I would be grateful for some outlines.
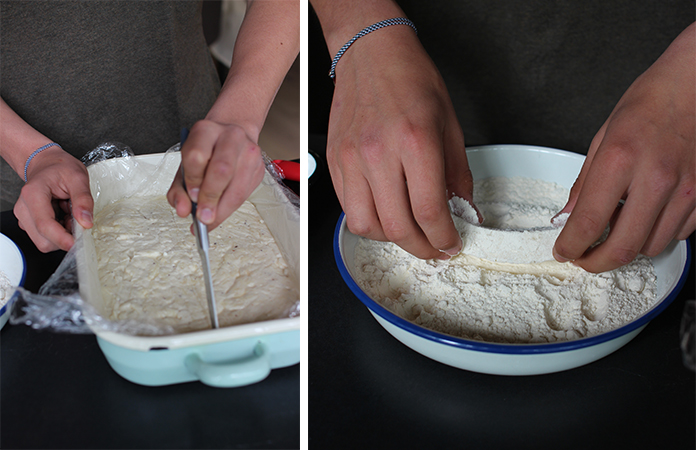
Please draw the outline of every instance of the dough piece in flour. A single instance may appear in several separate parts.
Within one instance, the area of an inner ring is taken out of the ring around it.
[[[526,229],[513,230],[502,228],[489,228],[485,224],[478,225],[476,212],[469,202],[456,196],[450,200],[450,207],[454,214],[453,219],[462,239],[463,246],[461,253],[491,262],[511,264],[531,264],[554,260],[552,253],[553,246],[562,229],[562,219],[553,222],[553,226],[541,227]]]
[[[527,261],[521,264],[492,261],[497,257],[491,250],[491,240],[497,239],[496,234],[484,232],[486,227],[502,230],[525,228],[548,228],[552,219],[567,201],[568,190],[552,183],[524,178],[498,178],[476,180],[474,187],[474,201],[486,220],[481,228],[455,215],[455,224],[462,235],[476,233],[463,252],[447,261],[418,259],[392,243],[359,239],[355,249],[353,274],[357,283],[366,294],[395,314],[420,326],[457,337],[489,342],[510,343],[538,343],[567,341],[601,334],[615,329],[639,317],[652,307],[656,299],[657,281],[651,259],[640,255],[631,263],[613,271],[601,274],[589,273],[571,264],[547,260],[553,244],[547,243],[540,253],[542,262],[533,263],[520,252],[514,261]],[[524,235],[517,231],[504,231],[508,236],[519,237]],[[451,205],[453,212],[467,205]],[[538,248],[527,242],[526,246],[534,251]],[[564,217],[559,216],[557,222],[564,223]],[[470,252],[489,259],[483,259],[466,252]],[[499,250],[503,259],[509,257]]]

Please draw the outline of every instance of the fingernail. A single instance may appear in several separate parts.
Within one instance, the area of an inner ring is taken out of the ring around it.
[[[199,188],[193,188],[189,190],[189,196],[192,201],[197,202],[197,198],[199,193]]]
[[[475,211],[476,211],[478,223],[479,225],[483,223],[484,222],[484,218],[482,214],[478,208],[472,202],[472,205]]]
[[[206,224],[212,223],[213,219],[213,212],[210,208],[206,208],[202,210],[201,211],[200,216],[200,220]]]
[[[88,211],[82,211],[81,216],[83,220],[87,223],[92,224],[93,218],[93,214]]]
[[[446,255],[442,255],[439,259],[447,260],[454,256],[458,255],[461,251],[462,247],[461,242],[460,244],[456,246],[446,250],[439,250]]]
[[[552,226],[559,228],[565,225],[568,219],[570,214],[566,212],[560,212],[552,218],[551,221]]]
[[[187,216],[185,208],[186,206],[181,200],[177,200],[175,207],[175,210],[178,216],[183,217]]]
[[[572,261],[558,254],[555,248],[553,250],[553,257],[559,262],[566,263],[564,262]]]

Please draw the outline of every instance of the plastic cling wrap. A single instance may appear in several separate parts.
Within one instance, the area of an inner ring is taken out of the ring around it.
[[[74,221],[75,244],[67,254],[57,270],[36,294],[20,289],[21,300],[14,309],[11,323],[23,323],[37,329],[74,333],[110,332],[141,336],[170,335],[175,333],[172,327],[152,319],[115,321],[110,319],[110,312],[104,303],[101,292],[95,248],[91,230],[84,230]],[[94,216],[107,205],[121,199],[136,196],[162,195],[167,192],[181,161],[178,144],[163,154],[133,156],[129,149],[123,145],[107,143],[99,146],[83,158],[89,172],[91,189],[95,204]],[[299,291],[299,232],[300,228],[299,197],[283,185],[270,159],[265,157],[266,172],[262,181],[249,198],[273,236],[287,264],[290,278]],[[283,317],[297,317],[300,312],[299,296],[294,305],[281,313]]]

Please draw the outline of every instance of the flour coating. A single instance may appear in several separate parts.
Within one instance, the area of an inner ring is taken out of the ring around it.
[[[6,274],[2,271],[0,271],[0,307],[4,306],[11,297],[14,291],[14,288]]]
[[[482,226],[473,226],[470,212],[463,215],[468,218],[453,217],[464,243],[463,252],[447,261],[417,259],[394,244],[360,239],[355,249],[355,278],[360,287],[370,296],[392,312],[414,323],[436,331],[464,338],[496,343],[538,343],[567,341],[601,334],[619,327],[638,317],[654,305],[657,280],[651,260],[641,255],[630,264],[609,272],[593,274],[571,264],[555,262],[551,253],[555,239],[565,221],[565,216],[550,222],[567,201],[568,190],[553,183],[518,177],[510,178],[495,177],[477,181],[474,188],[474,201],[484,218]],[[456,201],[450,206],[454,212],[463,212],[467,207]]]
[[[210,328],[200,257],[196,249],[195,239],[190,230],[191,218],[178,218],[164,196],[125,198],[105,207],[96,215],[93,233],[98,263],[98,272],[105,304],[110,311],[112,320],[135,320],[152,319],[171,326],[178,332],[184,332]],[[299,298],[299,292],[291,279],[288,267],[274,239],[251,202],[246,202],[219,227],[210,231],[210,261],[220,326],[226,326],[284,317]]]

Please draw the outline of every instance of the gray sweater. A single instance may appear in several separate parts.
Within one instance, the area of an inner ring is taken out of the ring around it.
[[[0,1],[0,94],[7,104],[29,124],[78,158],[106,140],[125,143],[137,154],[162,152],[178,142],[180,129],[204,117],[219,92],[220,82],[203,35],[200,1],[18,1]],[[16,199],[23,182],[3,160],[0,169],[2,210],[9,209]]]

